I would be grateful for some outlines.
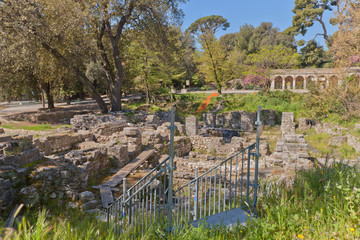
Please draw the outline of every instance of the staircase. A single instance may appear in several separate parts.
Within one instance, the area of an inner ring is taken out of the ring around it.
[[[175,129],[174,120],[175,113],[173,107],[171,112],[170,139],[170,154],[156,167],[132,187],[127,189],[124,183],[123,195],[107,207],[107,216],[108,228],[113,230],[120,235],[124,233],[139,237],[144,236],[149,229],[156,224],[167,227],[169,232],[175,227],[190,224],[196,227],[202,224],[210,226],[220,225],[231,226],[239,223],[244,224],[256,207],[258,184],[259,141],[260,137],[259,128],[261,124],[260,119],[261,108],[259,106],[256,124],[258,128],[256,142],[225,160],[205,173],[199,174],[197,170],[194,179],[174,191],[173,187],[174,155],[174,133]],[[114,187],[120,181],[121,171],[102,186],[107,188]],[[134,161],[133,166],[137,165],[138,161]]]

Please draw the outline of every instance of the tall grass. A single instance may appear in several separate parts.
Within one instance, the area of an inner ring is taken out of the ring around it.
[[[360,212],[359,208],[360,198],[360,173],[356,167],[349,167],[341,163],[328,168],[316,168],[311,170],[298,172],[294,180],[292,188],[265,183],[262,187],[262,194],[259,200],[258,218],[247,222],[247,227],[239,226],[231,228],[219,227],[211,229],[204,226],[196,229],[188,226],[174,229],[172,233],[168,233],[165,226],[153,226],[142,239],[180,239],[184,240],[191,239],[290,239],[360,239]],[[139,239],[140,235],[123,235],[119,238],[111,231],[107,231],[105,223],[100,222],[93,216],[86,216],[78,212],[72,212],[49,217],[47,211],[41,210],[35,218],[28,214],[21,222],[11,239],[128,239],[132,238]]]

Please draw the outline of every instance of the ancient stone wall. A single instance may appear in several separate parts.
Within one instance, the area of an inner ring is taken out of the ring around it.
[[[232,111],[234,112],[222,113],[221,114],[207,113],[203,114],[204,126],[211,128],[219,128],[240,129],[246,132],[252,131],[255,129],[256,113],[251,113],[243,111]],[[273,126],[277,124],[278,118],[277,113],[273,110],[263,110],[261,117],[264,125],[269,126]]]
[[[294,116],[293,112],[283,112],[282,116],[281,129],[282,135],[295,134],[295,129]]]
[[[53,135],[37,139],[34,140],[34,143],[40,150],[42,152],[46,155],[50,155],[55,153],[67,151],[74,148],[77,143],[84,141],[87,139],[90,140],[94,139],[94,135],[89,132],[85,132],[87,133],[67,134],[63,134]]]

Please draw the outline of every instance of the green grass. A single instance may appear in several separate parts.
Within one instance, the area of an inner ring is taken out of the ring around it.
[[[331,154],[334,152],[334,148],[328,145],[331,138],[331,136],[327,133],[315,133],[314,129],[312,129],[307,133],[305,133],[305,138],[308,144],[310,145],[317,150],[320,151],[321,155],[318,157],[321,157],[327,154]]]
[[[169,235],[165,226],[153,226],[142,239],[180,239],[185,240],[190,239],[295,239],[343,239],[360,239],[360,171],[354,167],[347,167],[342,164],[337,164],[328,168],[317,168],[305,171],[299,171],[295,178],[293,187],[289,189],[283,186],[269,185],[262,185],[262,194],[259,199],[258,206],[258,218],[248,222],[246,227],[240,226],[229,229],[222,227],[211,229],[204,227],[196,229],[189,227],[180,228]],[[51,213],[51,217],[46,211],[42,210],[38,214],[26,213],[12,238],[13,239],[116,239],[112,231],[107,232],[105,223],[100,222],[93,216],[85,215],[78,211],[68,212],[60,211]],[[135,236],[128,233],[117,239],[141,239],[139,235]],[[0,228],[0,237],[3,229]]]
[[[57,129],[61,127],[67,127],[71,128],[73,126],[69,125],[52,125],[48,124],[30,125],[13,125],[8,124],[4,125],[1,125],[2,128],[9,129],[21,129],[25,130],[42,131],[47,131]]]

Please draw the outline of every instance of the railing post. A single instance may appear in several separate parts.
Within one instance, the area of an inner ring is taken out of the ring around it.
[[[173,106],[171,109],[171,123],[169,127],[170,131],[170,147],[169,162],[168,173],[169,177],[168,184],[168,193],[167,212],[167,216],[168,230],[171,231],[172,227],[172,218],[173,198],[173,181],[174,161],[174,138],[176,126],[175,125],[175,109]]]
[[[126,200],[127,196],[126,182],[126,178],[123,178],[123,202],[122,206],[123,204],[122,209],[122,217],[125,218],[126,216],[125,202],[127,199]]]
[[[256,143],[255,163],[255,171],[254,190],[254,208],[256,208],[257,199],[258,181],[258,171],[259,159],[261,155],[260,152],[260,128],[262,124],[261,119],[261,110],[262,110],[261,106],[258,106],[257,116],[257,120],[255,123],[256,127],[257,125]]]
[[[198,167],[196,167],[195,176],[195,189],[194,206],[194,220],[197,220],[198,218],[198,203],[199,195],[198,178]]]

